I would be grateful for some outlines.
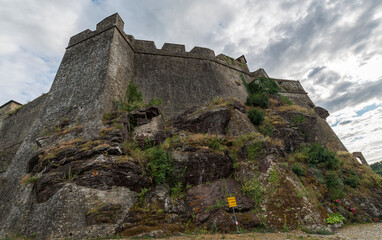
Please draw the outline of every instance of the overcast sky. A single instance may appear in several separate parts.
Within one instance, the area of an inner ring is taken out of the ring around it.
[[[382,159],[382,0],[363,1],[287,0],[274,1],[270,0],[188,0],[141,0],[131,1],[49,0],[0,0],[0,105],[11,99],[24,103],[32,100],[49,90],[70,37],[86,29],[94,30],[96,23],[117,11],[125,22],[125,32],[134,35],[136,39],[154,40],[158,49],[166,42],[185,44],[188,51],[197,46],[212,48],[217,55],[223,53],[235,58],[244,54],[247,59],[251,72],[263,67],[270,77],[300,80],[302,84],[316,105],[326,108],[331,114],[328,121],[350,152],[362,151],[369,163]]]

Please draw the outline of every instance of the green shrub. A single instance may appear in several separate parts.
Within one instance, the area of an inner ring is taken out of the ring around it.
[[[259,84],[264,90],[265,91],[272,94],[276,94],[279,90],[280,92],[280,88],[279,86],[274,79],[271,78],[261,77],[259,79],[258,77],[259,83]]]
[[[269,98],[268,94],[264,92],[259,92],[261,93],[255,93],[249,94],[247,98],[246,105],[255,107],[268,108],[269,104]]]
[[[142,102],[142,94],[138,89],[136,85],[132,83],[130,83],[127,88],[126,92],[127,102],[130,103],[138,102]]]
[[[335,172],[329,172],[329,173],[326,180],[326,186],[328,190],[328,193],[332,201],[333,200],[338,199],[343,197],[344,195],[343,188],[344,190],[344,184],[342,180],[338,176]]]
[[[138,108],[143,107],[142,97],[142,93],[140,92],[135,84],[131,83],[128,86],[124,97],[119,97],[119,101],[117,101],[117,109],[121,111],[133,111],[133,110]]]
[[[158,98],[154,98],[150,101],[149,105],[152,106],[160,106],[162,103],[162,99]]]
[[[306,122],[306,118],[305,115],[304,115],[300,113],[296,115],[291,118],[290,121],[291,121],[293,125],[298,125],[302,123]]]
[[[330,224],[334,224],[344,222],[342,221],[347,220],[339,213],[334,213],[330,215],[326,220],[327,223]]]
[[[221,143],[221,140],[217,137],[213,137],[215,138],[211,138],[208,143],[208,147],[212,149],[217,150],[219,151],[223,149],[223,147]]]
[[[284,105],[293,105],[293,103],[289,98],[285,96],[281,96],[281,99]]]
[[[141,207],[143,205],[144,199],[145,196],[148,191],[148,189],[146,188],[142,188],[140,193],[138,193],[138,203]]]
[[[374,163],[370,165],[371,169],[376,173],[381,176],[382,176],[382,161],[376,163]]]
[[[265,115],[263,111],[252,108],[248,111],[248,116],[251,122],[256,126],[257,126],[261,125],[264,121],[264,117]]]
[[[247,85],[247,91],[252,94],[255,93],[265,92],[265,90],[262,85],[260,85],[256,80],[251,82]]]
[[[262,141],[258,141],[253,143],[248,146],[247,147],[248,157],[250,161],[252,161],[256,160],[259,155],[263,145],[262,146]]]
[[[323,163],[329,169],[337,169],[339,166],[339,161],[335,154],[335,153],[324,147],[320,144],[316,143],[313,143],[310,147],[306,148],[306,149],[308,156],[307,162],[309,163],[316,164]]]
[[[305,176],[305,172],[304,169],[301,164],[297,163],[296,163],[292,166],[292,170],[296,175],[301,176]]]
[[[325,178],[321,171],[320,170],[316,168],[312,168],[312,169],[314,172],[314,174],[317,179],[321,184],[325,184]]]
[[[173,175],[174,165],[172,156],[161,147],[155,147],[145,150],[148,154],[150,160],[148,164],[147,165],[149,172],[153,179],[155,184],[161,184],[167,182],[171,184],[174,176]]]
[[[349,185],[350,187],[355,188],[357,187],[359,183],[359,179],[357,175],[352,175],[350,176],[345,178],[345,184]]]
[[[245,87],[248,93],[248,84],[245,79],[244,75],[241,73],[240,72],[240,77],[243,83],[243,84]]]
[[[272,94],[276,94],[280,89],[280,88],[276,82],[276,81],[270,78],[261,77],[256,79],[249,83],[247,83],[243,75],[241,74],[240,73],[240,77],[247,91],[248,95],[246,103],[246,105],[257,107],[256,106],[263,108],[267,108],[269,104],[269,98],[268,93]]]
[[[181,181],[180,181],[172,188],[171,189],[171,197],[173,198],[177,198],[181,199],[184,198],[185,195],[183,189],[184,191],[183,185]]]
[[[249,93],[264,92],[275,94],[280,90],[280,88],[274,79],[270,78],[262,77],[260,77],[255,80],[247,84],[247,90]]]
[[[242,184],[242,190],[244,194],[254,200],[256,205],[256,208],[259,208],[261,204],[262,194],[261,188],[260,181],[254,177],[250,180],[244,181]]]
[[[260,133],[264,136],[272,136],[274,131],[274,127],[273,126],[269,121],[265,121],[263,125],[258,128],[260,129],[258,129]]]

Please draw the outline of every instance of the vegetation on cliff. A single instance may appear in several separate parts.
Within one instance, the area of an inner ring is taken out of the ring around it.
[[[334,231],[332,226],[344,223],[378,221],[380,214],[382,179],[367,167],[360,165],[349,152],[338,152],[316,141],[317,128],[316,123],[318,116],[311,110],[293,105],[289,99],[279,96],[273,81],[264,79],[246,84],[249,94],[246,106],[236,99],[215,99],[209,104],[191,109],[176,117],[165,121],[158,107],[143,103],[141,94],[133,83],[129,85],[125,97],[116,102],[116,111],[103,115],[104,128],[100,129],[99,137],[91,139],[80,137],[84,129],[78,124],[65,119],[42,134],[37,152],[28,163],[28,174],[22,180],[23,185],[32,185],[38,204],[49,202],[55,195],[62,195],[66,187],[75,186],[106,191],[121,187],[131,200],[118,201],[98,196],[99,200],[88,203],[85,217],[87,226],[111,226],[117,234],[125,236],[163,236],[177,232],[197,231],[228,232],[235,229],[227,199],[231,191],[237,202],[237,216],[241,232],[259,228],[281,230],[300,229],[310,232],[323,232]],[[376,207],[374,209],[364,205],[364,201]]]
[[[370,165],[371,168],[375,173],[380,175],[381,177],[382,175],[382,162],[376,162],[378,163],[374,163]]]

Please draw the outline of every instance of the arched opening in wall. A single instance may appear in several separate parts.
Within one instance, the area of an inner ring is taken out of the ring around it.
[[[358,162],[358,163],[362,165],[363,164],[360,158],[358,157],[356,157],[356,158]]]

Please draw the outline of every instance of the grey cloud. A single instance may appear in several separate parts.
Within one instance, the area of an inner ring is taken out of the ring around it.
[[[294,64],[301,61],[306,61],[315,56],[312,56],[315,44],[315,42],[319,41],[321,37],[321,33],[339,17],[339,14],[334,12],[328,11],[324,6],[320,5],[323,2],[314,2],[308,9],[308,14],[302,19],[298,19],[293,22],[281,23],[275,30],[277,32],[283,33],[286,37],[274,40],[270,45],[268,45],[263,54],[264,60],[264,67],[270,71],[273,71],[281,66],[285,72],[291,62]]]
[[[321,71],[322,70],[326,68],[325,66],[321,67],[316,67],[309,72],[308,77],[309,78],[313,77],[315,75]]]
[[[352,90],[343,95],[338,96],[336,92],[333,93],[331,97],[321,103],[322,107],[323,106],[331,112],[350,106],[354,106],[360,103],[376,98],[382,100],[382,78],[376,81],[365,83],[366,84],[359,85]]]
[[[349,81],[340,81],[340,82],[336,84],[332,91],[333,92],[337,93],[346,92],[348,91],[348,88],[354,85],[354,83]]]
[[[363,50],[378,47],[367,42],[373,36],[373,32],[380,26],[380,19],[374,19],[374,15],[382,5],[382,1],[372,1],[364,2],[359,7],[356,1],[344,3],[340,1],[335,2],[335,7],[328,8],[323,1],[313,1],[307,10],[306,17],[293,21],[280,24],[274,31],[282,34],[283,38],[274,39],[260,55],[255,58],[263,59],[261,63],[271,74],[288,71],[292,65],[301,65],[305,62],[311,62],[325,54],[331,58],[337,57],[339,53],[346,52],[350,50],[357,54],[364,54]],[[354,7],[362,11],[355,24],[344,26],[337,25],[339,21],[345,12],[351,12]],[[375,51],[372,55],[376,54]]]
[[[299,1],[297,0],[286,0],[288,1],[283,1],[281,5],[281,7],[282,9],[287,11],[288,10],[293,7],[299,4]]]
[[[314,79],[314,83],[316,84],[325,85],[333,85],[333,84],[341,79],[341,76],[337,73],[333,71],[328,71],[325,73],[321,72],[321,73],[317,75]]]
[[[343,121],[338,124],[340,125],[346,125],[352,122],[351,120],[345,120],[347,121]]]

